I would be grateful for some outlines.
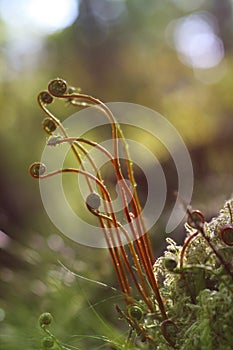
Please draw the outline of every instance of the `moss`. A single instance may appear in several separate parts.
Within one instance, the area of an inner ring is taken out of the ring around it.
[[[233,333],[231,328],[233,323],[233,283],[232,279],[233,271],[233,251],[231,246],[222,241],[220,232],[226,226],[232,224],[233,200],[229,200],[225,204],[218,217],[212,219],[210,223],[204,223],[203,228],[193,228],[186,224],[187,232],[187,238],[183,246],[178,246],[171,239],[167,239],[169,244],[163,257],[159,258],[156,262],[154,268],[156,276],[160,281],[160,290],[162,295],[166,300],[167,313],[176,326],[178,330],[174,347],[163,342],[156,349],[166,350],[175,348],[183,350],[221,350],[232,349],[233,339]],[[172,271],[166,268],[166,262],[168,259],[178,261],[177,267]],[[155,338],[161,339],[161,329],[157,327],[154,333]]]

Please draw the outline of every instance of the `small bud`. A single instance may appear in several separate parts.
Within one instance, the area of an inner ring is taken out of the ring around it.
[[[72,95],[72,94],[80,92],[80,89],[78,89],[72,86],[69,86],[66,93],[70,95]],[[67,102],[71,102],[73,101],[73,97],[71,96],[67,98]]]
[[[44,131],[51,135],[55,130],[56,130],[57,126],[53,119],[52,119],[48,117],[46,117],[42,122],[43,129],[46,130]]]
[[[139,321],[142,319],[143,313],[142,309],[138,306],[136,305],[132,305],[134,306],[129,306],[128,311],[128,315],[133,319],[135,319]]]
[[[45,349],[51,349],[54,345],[54,339],[51,337],[44,337],[42,340],[42,347]]]
[[[233,246],[233,226],[229,225],[224,226],[220,231],[219,234],[220,239],[225,243],[225,244],[229,246]]]
[[[188,213],[188,215],[187,222],[190,227],[197,229],[201,227],[202,227],[205,222],[205,218],[201,211],[197,210],[195,210]]]
[[[67,92],[69,94],[75,93],[77,89],[75,87],[71,86],[69,86]]]
[[[40,326],[46,325],[46,326],[51,324],[51,323],[53,319],[52,315],[48,312],[44,312],[46,313],[42,313],[39,318],[39,322]]]
[[[169,271],[173,271],[177,266],[177,260],[175,258],[171,257],[165,257],[164,262],[164,267]]]
[[[94,193],[90,193],[87,197],[86,200],[86,204],[87,208],[91,211],[93,210],[97,210],[100,206],[101,205],[101,201],[100,197],[97,193],[93,192]]]
[[[61,96],[65,94],[67,89],[67,84],[65,80],[58,78],[51,81],[50,82],[48,86],[48,89],[49,91],[52,95],[57,97]]]
[[[55,135],[57,136],[52,136],[47,140],[46,144],[49,146],[56,146],[58,145],[58,141],[63,139],[62,138],[60,135]]]
[[[53,98],[49,93],[48,91],[43,91],[41,92],[40,92],[39,96],[38,96],[41,101],[45,104],[51,104],[53,102]]]
[[[45,173],[46,169],[45,165],[43,163],[39,162],[36,162],[34,163],[30,166],[29,171],[30,175],[35,178],[38,178]]]

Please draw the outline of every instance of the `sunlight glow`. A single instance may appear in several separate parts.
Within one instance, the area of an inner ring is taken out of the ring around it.
[[[43,29],[54,31],[65,28],[66,27],[73,23],[77,16],[77,1],[73,0],[31,0],[28,7],[28,15],[30,19],[34,22],[34,24]]]
[[[61,30],[69,26],[74,22],[78,15],[78,0],[18,0],[10,1],[6,0],[2,0],[0,4],[0,17],[9,25],[13,27],[23,28],[24,27],[30,27],[31,30],[39,32],[42,34],[49,34],[59,30]]]
[[[179,58],[182,62],[188,66],[195,68],[199,68],[206,69],[211,68],[217,66],[221,62],[224,57],[224,49],[222,41],[218,36],[215,31],[213,20],[211,20],[210,16],[204,15],[202,13],[187,16],[180,19],[176,21],[176,23],[173,34],[173,42],[176,49],[178,53]]]

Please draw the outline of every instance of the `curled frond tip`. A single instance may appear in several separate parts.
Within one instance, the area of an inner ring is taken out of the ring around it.
[[[101,201],[100,197],[97,193],[93,192],[89,194],[86,199],[86,204],[87,208],[91,211],[99,209],[100,205],[101,205]]]
[[[46,169],[45,165],[42,163],[40,162],[36,162],[34,163],[29,167],[29,171],[30,175],[34,178],[38,178],[45,173]]]
[[[44,131],[50,135],[56,130],[57,126],[54,120],[48,117],[46,117],[42,122],[42,126],[44,130]]]
[[[45,104],[51,104],[53,102],[53,98],[49,92],[47,91],[41,91],[38,96],[39,100]]]
[[[51,80],[48,85],[48,89],[50,93],[54,96],[58,97],[64,95],[66,93],[67,89],[67,84],[65,80],[58,78],[57,79]]]

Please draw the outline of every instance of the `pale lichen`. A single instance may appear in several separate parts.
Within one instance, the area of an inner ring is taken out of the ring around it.
[[[157,349],[164,350],[172,349],[191,350],[198,350],[202,349],[209,350],[232,350],[233,338],[232,326],[233,322],[233,281],[232,277],[233,269],[233,247],[222,240],[221,232],[225,227],[232,228],[233,200],[227,201],[217,217],[213,218],[209,223],[204,223],[202,228],[193,228],[186,224],[187,236],[184,246],[177,246],[175,242],[168,238],[169,245],[163,257],[159,258],[154,265],[154,271],[158,281],[160,281],[160,290],[162,297],[166,300],[165,304],[169,318],[176,325],[177,329],[176,338],[173,346],[164,340],[164,336],[158,326],[154,328],[154,332],[153,337],[157,339]],[[172,261],[176,261],[177,265],[172,268],[167,268]]]

